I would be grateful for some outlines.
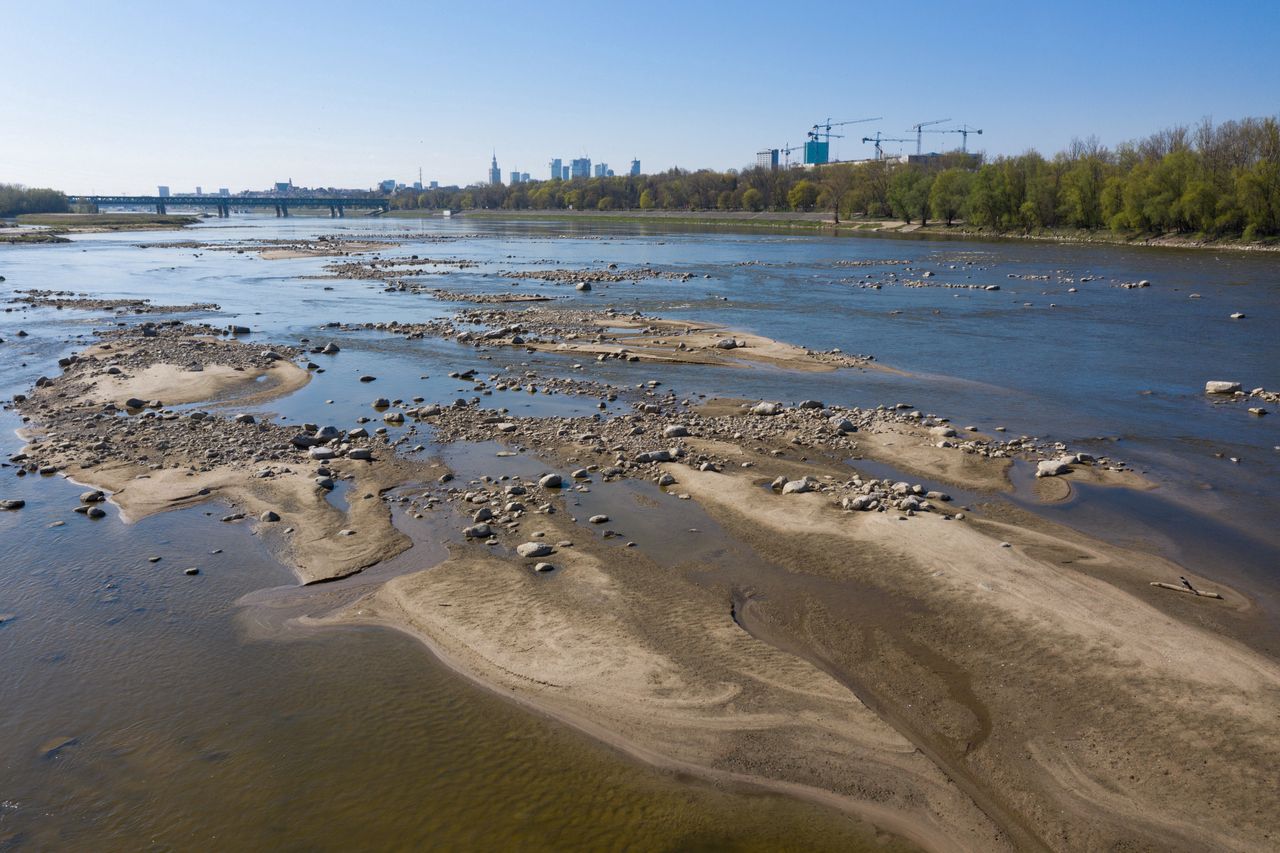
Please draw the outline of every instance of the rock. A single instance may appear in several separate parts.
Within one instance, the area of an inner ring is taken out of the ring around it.
[[[374,409],[382,409],[390,407],[391,403],[387,398],[376,398],[371,404]]]
[[[857,432],[857,427],[846,418],[836,416],[830,419],[830,422],[837,432],[843,434],[847,434]]]
[[[1242,312],[1235,312],[1230,315],[1230,319],[1246,319],[1246,314]]]
[[[721,339],[716,342],[715,347],[721,349],[729,350],[737,348],[741,345],[739,343],[736,339],[730,338],[724,338],[726,339]]]
[[[479,523],[466,528],[463,530],[465,538],[488,539],[494,534],[489,524],[485,523]]]
[[[317,486],[327,491],[332,491],[335,487],[335,483],[332,478],[325,476],[318,476],[314,481]]]
[[[930,433],[933,435],[946,438],[954,437],[958,434],[953,427],[945,425],[941,425],[930,428]]]
[[[576,480],[590,480],[590,472],[584,468],[580,468],[575,470],[571,473],[571,477]]]
[[[370,450],[366,448],[354,448],[347,453],[347,458],[358,461],[372,461],[372,454]]]
[[[825,408],[825,404],[823,402],[815,400],[803,400],[798,405],[798,409],[809,410],[817,409],[818,410]]]
[[[337,455],[336,451],[331,448],[323,447],[311,447],[308,451],[310,458],[317,460],[329,460],[334,459]]]
[[[813,487],[808,479],[803,479],[786,482],[782,487],[782,494],[789,494],[806,493],[812,491]]]
[[[272,523],[280,521],[280,516],[275,512],[271,510],[264,510],[259,517],[260,521],[268,523]]]
[[[598,514],[590,517],[589,522],[593,524],[601,524],[606,523],[610,520],[609,516],[602,514]]]
[[[590,283],[585,281],[581,281],[583,282],[578,282],[575,286],[575,290],[582,292],[588,292],[592,290],[592,287]]]
[[[495,424],[495,428],[498,432],[505,433],[510,433],[516,431],[518,427],[517,423],[505,422]]]
[[[1210,394],[1233,394],[1242,390],[1240,382],[1225,381],[1207,381],[1205,384],[1205,393]]]
[[[635,457],[634,462],[641,464],[652,462],[669,462],[674,461],[675,455],[669,450],[658,450],[642,452]]]
[[[538,484],[540,487],[548,489],[557,489],[562,487],[562,479],[560,475],[555,473],[545,475],[539,479]]]
[[[662,435],[666,438],[688,437],[690,434],[688,428],[682,425],[670,425],[665,428]]]
[[[260,357],[270,361],[284,360],[284,357],[279,352],[272,350],[265,350],[260,353]]]
[[[371,375],[363,375],[359,377],[359,381],[365,383],[376,381],[376,377]]]
[[[145,401],[135,397],[127,399],[124,403],[124,407],[127,409],[139,410],[147,407]]]
[[[103,509],[97,506],[94,506],[89,508],[85,514],[90,518],[97,519],[105,517],[106,513]]]
[[[472,520],[477,523],[491,520],[494,514],[490,507],[482,507],[473,514]]]
[[[0,501],[0,510],[19,510],[25,506],[25,501],[21,499],[5,499]]]
[[[227,327],[230,334],[238,336],[251,334],[251,330],[249,327],[237,325],[230,325]]]
[[[553,571],[556,567],[554,565],[546,562],[539,562],[534,567],[535,571],[542,573]]]
[[[1058,476],[1067,473],[1071,470],[1072,457],[1052,460],[1043,460],[1038,463],[1036,473],[1036,477],[1040,478],[1045,477]]]
[[[310,448],[320,443],[320,440],[313,436],[306,433],[299,433],[291,438],[290,442],[294,446],[300,448]]]
[[[190,567],[184,570],[184,574],[190,576],[194,576],[200,574],[200,569],[197,567]]]
[[[870,495],[859,495],[854,497],[844,499],[843,504],[846,509],[857,511],[865,511],[874,508],[878,500]]]
[[[783,408],[780,403],[772,402],[760,402],[750,408],[750,413],[754,415],[765,416],[772,416],[780,414]]]
[[[239,424],[255,424],[255,417],[251,414],[239,414],[235,416],[234,421]]]
[[[548,544],[540,542],[526,542],[516,547],[516,551],[519,556],[527,559],[548,556],[553,552],[552,547]]]
[[[330,355],[338,353],[340,350],[339,346],[332,342],[328,342],[324,347],[320,349],[320,353],[325,354],[330,354]]]

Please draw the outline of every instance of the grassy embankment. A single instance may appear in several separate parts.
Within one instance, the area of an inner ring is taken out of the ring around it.
[[[945,237],[962,239],[1034,241],[1176,248],[1205,248],[1258,251],[1280,251],[1280,237],[1250,242],[1235,238],[1214,238],[1195,234],[1119,233],[1108,230],[1062,228],[1025,231],[978,228],[959,222],[952,225],[905,223],[900,220],[857,217],[835,224],[828,213],[705,211],[645,211],[493,210],[467,210],[458,215],[474,218],[548,220],[594,222],[657,223],[668,225],[724,226],[775,229],[795,229],[881,236]],[[385,215],[400,218],[417,218],[440,215],[436,210],[394,210]]]
[[[19,224],[41,226],[53,233],[66,233],[100,231],[165,230],[181,228],[198,223],[201,217],[189,215],[167,215],[136,213],[83,214],[71,213],[51,214],[23,214],[16,217]]]

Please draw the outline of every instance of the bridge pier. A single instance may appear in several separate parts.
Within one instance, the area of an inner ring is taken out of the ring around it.
[[[336,207],[330,204],[329,208],[330,218],[336,218],[337,213],[336,212]]]
[[[281,204],[282,216],[286,218],[289,217],[289,213],[288,208],[286,204]]]
[[[337,205],[337,217],[342,218],[345,216],[344,209],[342,205]]]
[[[163,204],[156,204],[156,213],[160,215],[164,215],[167,213],[166,206]]]

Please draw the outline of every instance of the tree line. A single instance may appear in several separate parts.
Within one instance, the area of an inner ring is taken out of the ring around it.
[[[1280,235],[1280,123],[1273,117],[1174,127],[1109,150],[1094,138],[1073,141],[1067,149],[1047,158],[1036,151],[990,159],[953,152],[912,164],[888,160],[824,166],[816,169],[672,170],[652,175],[588,178],[402,192],[392,198],[392,207],[404,209],[477,209],[731,211],[830,211],[837,219],[894,217],[909,223],[956,222],[993,230],[1030,232],[1056,228],[1109,229],[1121,233],[1179,233],[1255,240]]]
[[[0,184],[0,217],[9,217],[29,213],[52,213],[65,212],[69,209],[67,198],[62,192],[50,189],[27,188],[17,184]]]

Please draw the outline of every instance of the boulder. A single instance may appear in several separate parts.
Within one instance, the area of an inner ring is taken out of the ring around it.
[[[750,414],[761,416],[772,416],[780,414],[783,408],[780,403],[772,402],[759,402],[750,409]]]
[[[538,542],[527,542],[521,544],[516,547],[516,551],[518,555],[526,559],[542,557],[550,555],[553,551],[552,547],[546,543]]]
[[[548,489],[557,489],[562,487],[562,479],[560,475],[555,473],[545,475],[539,479],[538,484],[540,487]]]
[[[1233,394],[1242,390],[1240,382],[1224,381],[1207,381],[1205,384],[1205,393],[1210,394]]]
[[[1036,478],[1045,477],[1058,476],[1067,473],[1071,470],[1072,457],[1053,460],[1043,460],[1038,463],[1036,473]]]

